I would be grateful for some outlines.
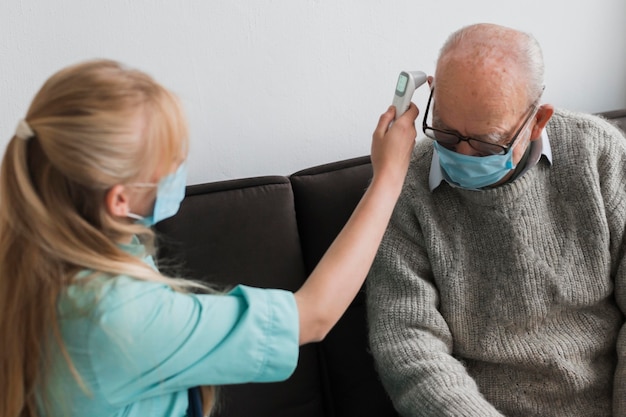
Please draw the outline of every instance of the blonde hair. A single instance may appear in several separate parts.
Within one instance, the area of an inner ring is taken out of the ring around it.
[[[81,270],[90,270],[113,276],[123,274],[142,280],[163,282],[180,291],[198,284],[164,276],[155,271],[140,259],[123,251],[116,243],[135,235],[145,244],[149,255],[154,252],[154,235],[150,229],[111,215],[104,206],[106,193],[115,185],[143,181],[165,161],[178,160],[186,156],[188,144],[186,123],[180,103],[174,95],[145,74],[108,60],[95,60],[65,68],[48,79],[34,98],[25,119],[35,135],[25,140],[14,136],[7,146],[0,172],[0,341],[0,415],[4,417],[38,417],[36,391],[45,381],[49,350],[47,341],[56,340],[79,383],[80,379],[62,343],[57,316],[57,298]],[[212,395],[211,389],[204,389],[205,400]]]

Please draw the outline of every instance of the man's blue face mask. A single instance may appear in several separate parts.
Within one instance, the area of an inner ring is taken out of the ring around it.
[[[513,153],[511,148],[503,155],[474,156],[458,153],[441,146],[438,142],[434,141],[434,147],[439,158],[439,162],[447,180],[449,180],[459,187],[467,189],[479,189],[496,183],[502,179],[515,166],[512,160]]]
[[[126,216],[138,220],[139,223],[149,227],[163,220],[175,215],[178,211],[185,194],[186,181],[187,175],[187,167],[184,161],[174,173],[169,174],[160,180],[158,184],[143,183],[131,185],[147,187],[157,187],[157,192],[153,211],[151,215],[145,217],[129,212]]]
[[[434,148],[439,158],[439,162],[447,181],[462,188],[473,190],[480,189],[487,186],[495,184],[505,177],[506,174],[517,166],[513,162],[513,149],[521,143],[520,139],[526,132],[529,126],[529,122],[537,111],[537,107],[533,104],[531,111],[513,138],[510,145],[504,154],[499,154],[480,156],[467,155],[456,152],[441,145],[437,140],[433,140]]]

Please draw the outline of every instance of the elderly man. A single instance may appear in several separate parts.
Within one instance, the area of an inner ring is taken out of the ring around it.
[[[448,38],[440,53],[423,124],[427,138],[417,144],[405,186],[367,282],[370,343],[382,381],[402,416],[593,416],[626,415],[626,337],[622,331],[626,306],[624,244],[626,221],[626,140],[616,128],[598,117],[559,110],[541,102],[543,87],[543,62],[540,48],[531,36],[502,26],[482,24],[465,27]]]

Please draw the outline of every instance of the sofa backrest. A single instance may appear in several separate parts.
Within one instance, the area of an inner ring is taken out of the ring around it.
[[[610,111],[600,113],[598,114],[608,119],[624,132],[626,132],[626,109],[622,109],[618,110]]]

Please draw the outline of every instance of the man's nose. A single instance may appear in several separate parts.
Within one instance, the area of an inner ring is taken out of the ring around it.
[[[455,152],[466,155],[473,156],[479,156],[480,154],[481,153],[469,145],[469,142],[462,140],[455,147]]]

